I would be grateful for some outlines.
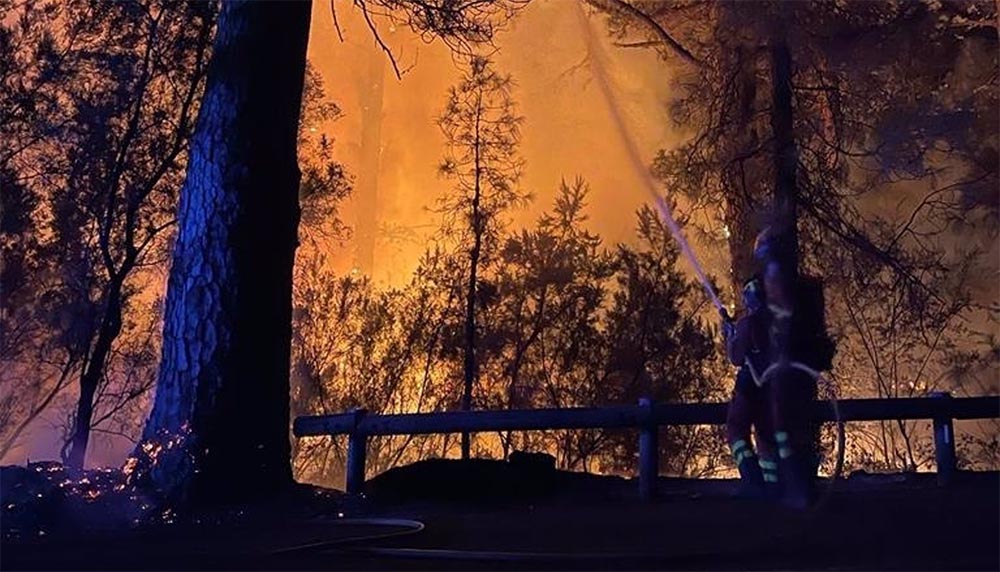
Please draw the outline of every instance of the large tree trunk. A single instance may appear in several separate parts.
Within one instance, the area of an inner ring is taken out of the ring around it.
[[[798,195],[797,181],[798,155],[794,134],[793,80],[794,69],[791,53],[784,31],[784,24],[780,19],[770,42],[770,56],[772,88],[771,125],[774,142],[774,210],[775,224],[780,234],[776,246],[775,258],[782,270],[783,280],[794,301],[796,314],[809,316],[800,320],[801,330],[793,324],[794,336],[808,336],[815,345],[830,341],[826,338],[822,290],[819,283],[799,282],[800,261],[797,211]],[[808,469],[810,478],[816,475],[819,465],[820,425],[799,419],[795,424],[802,424],[792,431],[793,446],[800,451],[809,451]],[[792,382],[799,384],[797,399],[810,402],[816,398],[817,385],[815,381],[808,385],[800,378]],[[785,401],[784,408],[790,412],[801,405]],[[805,353],[823,353],[823,348],[810,348]],[[781,427],[782,421],[776,417],[776,426]],[[800,355],[794,359],[805,359]],[[783,351],[792,351],[790,347]]]
[[[761,167],[757,151],[759,137],[753,126],[757,93],[756,59],[752,50],[739,43],[729,54],[737,77],[732,94],[733,101],[727,102],[734,111],[735,132],[730,140],[729,163],[723,174],[726,189],[724,214],[729,235],[728,242],[731,262],[730,269],[730,282],[733,289],[733,299],[741,304],[742,284],[754,274],[752,247],[755,234],[758,230],[755,217],[762,206],[759,195]]]
[[[253,0],[229,0],[222,5],[207,82],[190,151],[187,175],[181,194],[178,231],[168,287],[161,363],[154,406],[137,452],[151,482],[169,500],[242,500],[264,496],[291,484],[289,429],[289,381],[292,271],[299,214],[296,134],[304,76],[311,4],[307,2],[268,2]]]
[[[774,141],[774,215],[779,222],[781,236],[779,253],[781,265],[787,273],[787,279],[793,283],[798,271],[797,203],[798,199],[796,175],[798,161],[794,133],[794,116],[792,94],[792,62],[790,50],[782,30],[778,30],[772,38],[770,48],[772,91],[771,124]]]

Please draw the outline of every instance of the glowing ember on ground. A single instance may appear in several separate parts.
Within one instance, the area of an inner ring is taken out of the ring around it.
[[[126,478],[130,477],[133,473],[137,467],[138,463],[138,459],[134,457],[129,457],[123,466],[122,471]]]
[[[128,483],[123,470],[102,468],[90,470],[75,476],[59,463],[46,463],[40,467],[34,464],[27,467],[4,467],[5,495],[0,506],[4,513],[0,522],[4,539],[19,537],[58,536],[65,532],[78,533],[81,526],[87,530],[140,526],[152,519],[172,525],[178,517],[173,511],[163,513],[148,500]],[[68,519],[63,517],[71,513],[75,516]]]

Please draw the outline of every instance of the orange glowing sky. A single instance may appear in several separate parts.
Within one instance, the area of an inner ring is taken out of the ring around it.
[[[581,176],[590,183],[590,226],[610,243],[629,240],[634,230],[634,210],[649,198],[641,178],[629,162],[621,136],[612,121],[607,102],[593,80],[576,3],[563,0],[534,0],[496,38],[497,53],[493,57],[499,71],[513,75],[515,96],[524,119],[521,152],[527,163],[521,186],[535,197],[533,205],[514,214],[514,225],[532,223],[541,209],[549,209],[561,178]],[[439,217],[427,210],[449,185],[435,172],[443,153],[443,139],[435,122],[449,87],[457,82],[460,72],[447,47],[438,41],[427,45],[406,28],[392,30],[388,22],[377,22],[405,72],[399,81],[386,64],[377,212],[379,224],[410,227],[417,235],[405,241],[377,240],[373,276],[379,283],[397,285],[407,280],[429,235],[434,232]],[[379,50],[357,9],[342,0],[336,4],[344,43],[337,36],[328,2],[314,2],[308,58],[324,78],[327,96],[343,109],[343,117],[328,128],[335,139],[334,154],[355,177],[359,175],[362,105],[369,103],[360,99],[370,55]],[[647,162],[658,149],[676,145],[684,135],[669,119],[671,67],[649,50],[624,50],[613,46],[600,17],[592,16],[602,48],[600,57],[611,72],[613,85],[630,133]],[[359,203],[357,195],[344,206],[343,217],[348,224],[356,227]],[[339,252],[338,270],[350,270],[352,244]]]

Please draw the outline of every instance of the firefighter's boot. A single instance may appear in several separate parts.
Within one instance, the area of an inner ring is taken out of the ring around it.
[[[775,434],[779,450],[778,473],[781,486],[781,503],[787,507],[802,510],[807,508],[813,503],[813,480],[807,471],[807,464],[803,455],[796,453],[791,446],[788,433],[780,431]]]
[[[740,475],[740,484],[735,496],[743,498],[761,499],[765,497],[765,483],[762,471],[753,450],[746,440],[738,440],[731,444],[732,454]]]
[[[780,479],[778,473],[778,463],[774,459],[760,456],[758,462],[762,474],[764,493],[764,498],[769,501],[779,501],[782,495]]]

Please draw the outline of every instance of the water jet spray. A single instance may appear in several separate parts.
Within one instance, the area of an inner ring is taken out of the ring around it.
[[[625,147],[626,152],[634,170],[642,179],[644,187],[651,197],[662,222],[666,225],[684,257],[690,264],[696,276],[712,303],[721,314],[728,316],[726,309],[717,294],[672,214],[671,210],[663,196],[657,189],[657,185],[646,166],[641,159],[638,148],[627,127],[609,77],[603,65],[595,64],[592,58],[600,48],[590,22],[582,6],[577,3],[577,14],[583,31],[591,69],[604,98],[613,122]]]

